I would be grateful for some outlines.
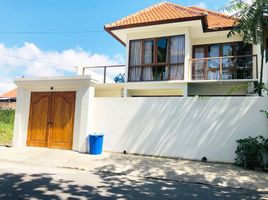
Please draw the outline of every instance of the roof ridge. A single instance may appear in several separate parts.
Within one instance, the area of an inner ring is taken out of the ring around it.
[[[197,6],[189,6],[188,8],[196,10],[210,12],[208,13],[212,14],[224,17],[230,19],[235,19],[235,17],[222,13],[211,10],[205,8],[201,8]]]
[[[110,26],[115,23],[119,21],[127,20],[128,19],[133,17],[150,10],[154,8],[156,8],[160,6],[165,4],[171,6],[182,9],[186,11],[194,14],[197,15],[201,16],[200,12],[199,12],[192,10],[189,8],[188,7],[177,4],[170,2],[166,1],[162,1],[164,2],[161,2],[157,4],[155,4],[151,6],[138,11],[132,14],[131,14],[128,16],[115,21],[115,22],[108,24],[104,25],[106,26]]]
[[[176,7],[180,7],[179,8],[190,12],[193,13],[200,15],[200,13],[196,11],[194,11],[190,9],[188,8],[190,7],[183,6],[179,4],[177,4],[170,2],[165,1],[165,3],[169,4]]]
[[[171,2],[164,1],[159,3],[143,9],[109,24],[106,24],[104,28],[109,32],[110,31],[120,29],[137,27],[160,24],[178,22],[186,21],[201,20],[203,28],[207,30],[212,30],[216,29],[219,30],[228,29],[233,26],[236,19],[234,17],[224,14],[206,9],[201,8],[193,6],[189,6],[189,7],[181,5]]]

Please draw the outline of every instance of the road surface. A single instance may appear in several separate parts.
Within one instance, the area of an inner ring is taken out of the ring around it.
[[[85,171],[81,170],[52,167],[44,167],[40,165],[32,165],[20,163],[9,162],[0,160],[0,199],[8,200],[9,199],[94,199],[98,200],[107,199],[157,199],[203,199],[207,200],[220,199],[268,199],[267,194],[261,192],[239,189],[217,187],[206,185],[181,182],[176,182],[164,180],[142,178],[117,174],[106,173],[102,173],[94,171]]]

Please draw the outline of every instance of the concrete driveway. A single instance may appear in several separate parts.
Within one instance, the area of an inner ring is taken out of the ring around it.
[[[249,190],[264,192],[268,192],[268,173],[245,170],[229,164],[207,163],[197,162],[175,159],[148,157],[150,156],[142,156],[128,155],[113,153],[105,153],[100,156],[94,156],[87,154],[83,154],[71,151],[56,150],[41,148],[0,148],[0,162],[10,162],[20,164],[37,165],[47,167],[54,167],[68,169],[76,169],[82,171],[88,171],[96,173],[121,175],[125,175],[129,177],[142,178],[148,178],[161,181],[173,181],[181,183],[201,183],[205,185],[235,188],[243,188]]]

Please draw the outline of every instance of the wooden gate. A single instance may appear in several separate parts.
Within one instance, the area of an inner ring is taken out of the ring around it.
[[[30,111],[29,120],[28,131],[27,144],[28,146],[43,147],[62,149],[72,149],[73,133],[74,120],[75,100],[75,92],[32,92],[31,97]]]

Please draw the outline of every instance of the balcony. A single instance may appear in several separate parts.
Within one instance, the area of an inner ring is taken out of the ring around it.
[[[111,65],[107,66],[99,66],[83,67],[82,70],[82,75],[91,75],[93,79],[97,80],[100,83],[121,83],[125,82],[125,65]],[[80,75],[79,72],[78,75]]]
[[[246,55],[244,56],[232,56],[220,57],[200,58],[190,59],[189,62],[189,81],[196,81],[199,82],[211,80],[246,80],[257,80],[258,71],[257,70],[258,63],[257,62],[257,55]],[[112,65],[108,66],[101,66],[83,67],[82,75],[90,74],[96,80],[100,83],[122,83],[126,82],[127,78],[125,75],[125,65]],[[175,79],[173,78],[171,79],[169,74],[165,80],[157,80],[165,82],[170,80],[188,81],[188,80],[183,80],[184,69],[182,67],[178,74],[183,74]],[[165,71],[161,71],[160,75],[161,74],[165,74],[167,70],[167,74],[170,71],[168,67],[165,67]],[[149,82],[147,81],[140,80],[138,81],[128,81],[131,82]],[[156,81],[155,79],[150,81]]]
[[[241,56],[234,56],[218,57],[200,58],[190,59],[189,62],[190,69],[189,70],[190,74],[190,78],[192,81],[213,80],[256,80],[258,75],[257,66],[258,66],[257,59],[257,55],[245,55]]]

